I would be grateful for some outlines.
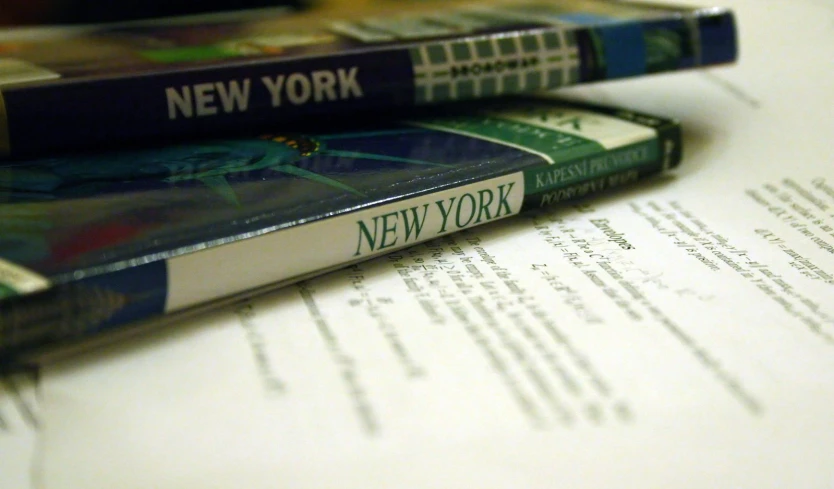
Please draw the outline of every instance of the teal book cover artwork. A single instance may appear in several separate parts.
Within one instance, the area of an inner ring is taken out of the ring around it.
[[[451,232],[631,182],[676,166],[680,159],[680,129],[675,121],[619,109],[577,105],[544,98],[519,98],[445,108],[444,115],[418,116],[406,121],[357,122],[350,132],[330,130],[219,140],[7,163],[0,167],[0,358],[34,347],[197,306],[203,303],[367,258]]]

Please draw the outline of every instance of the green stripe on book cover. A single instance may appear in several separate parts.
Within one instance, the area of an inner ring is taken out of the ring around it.
[[[410,122],[414,125],[478,138],[517,148],[538,155],[549,164],[570,160],[605,151],[604,147],[596,141],[564,132],[550,129],[516,120],[503,119],[489,115],[482,117],[448,117],[437,120]]]

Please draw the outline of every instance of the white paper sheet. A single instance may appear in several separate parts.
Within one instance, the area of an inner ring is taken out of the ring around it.
[[[47,367],[43,385],[44,487],[48,489],[217,488],[510,488],[834,488],[834,235],[834,75],[829,58],[834,39],[831,9],[819,3],[741,1],[725,2],[738,10],[743,61],[735,67],[599,85],[565,92],[571,95],[679,117],[686,131],[685,162],[677,175],[579,205],[508,220],[354,267],[144,337]]]
[[[28,489],[33,487],[32,471],[37,437],[38,402],[35,377],[28,374],[17,374],[0,378],[0,487],[7,489]]]

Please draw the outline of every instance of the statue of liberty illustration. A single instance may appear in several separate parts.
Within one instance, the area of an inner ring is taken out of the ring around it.
[[[357,195],[363,195],[360,191],[331,177],[301,167],[297,163],[317,155],[348,159],[355,165],[369,160],[400,164],[444,167],[448,165],[375,153],[346,151],[328,148],[326,142],[332,139],[352,137],[357,139],[384,135],[397,136],[422,130],[404,128],[386,131],[328,135],[315,137],[282,135],[264,136],[258,139],[222,140],[203,143],[176,145],[137,151],[123,151],[67,158],[42,159],[30,162],[12,162],[0,167],[0,255],[26,265],[44,260],[72,261],[76,255],[131,239],[141,231],[141,223],[107,223],[104,229],[89,229],[78,243],[76,238],[64,236],[61,242],[54,242],[47,236],[57,223],[51,202],[97,196],[120,192],[125,182],[147,182],[154,190],[185,183],[194,183],[208,187],[231,206],[241,205],[227,177],[253,172],[252,177],[259,180],[262,171],[272,171],[300,178]],[[52,325],[60,324],[64,331],[78,337],[98,328],[132,304],[155,300],[152,293],[134,294],[112,289],[108,286],[79,283],[67,289],[65,299],[48,309],[20,305],[13,313],[0,308],[0,335],[18,336],[23,343],[46,338],[51,330],[21,329],[22,320]],[[89,210],[99,204],[91,202],[73,208]],[[17,294],[12,290],[0,288],[0,297]],[[75,314],[79,310],[90,311],[86,314]]]
[[[145,150],[114,152],[70,158],[44,159],[21,165],[7,165],[0,174],[0,202],[47,201],[65,198],[95,197],[115,183],[134,182],[167,183],[200,182],[213,190],[230,204],[239,205],[238,198],[226,177],[266,170],[287,174],[360,195],[360,191],[333,178],[303,168],[296,164],[315,155],[349,158],[357,162],[368,160],[443,167],[448,165],[381,154],[329,149],[326,144],[330,139],[361,138],[383,135],[398,135],[421,131],[417,129],[403,128],[386,131],[346,133],[316,136],[270,135],[255,139],[223,140],[200,143],[169,146]]]

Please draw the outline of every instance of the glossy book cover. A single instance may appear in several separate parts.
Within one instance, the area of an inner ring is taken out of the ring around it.
[[[10,163],[0,168],[0,358],[12,351],[98,331],[145,318],[183,310],[210,301],[364,259],[462,229],[628,183],[675,166],[680,159],[680,132],[676,122],[623,110],[569,104],[550,99],[529,98],[449,107],[445,114],[399,122],[356,123],[352,132],[331,131],[314,134],[278,134]]]
[[[736,28],[732,11],[719,8],[678,8],[647,3],[605,0],[559,0],[507,2],[441,2],[429,0],[391,10],[343,12],[313,10],[309,13],[200,24],[103,27],[88,32],[58,31],[55,36],[26,36],[0,32],[0,156],[22,157],[57,149],[93,147],[122,140],[146,141],[153,137],[176,137],[279,123],[329,114],[407,107],[508,94],[727,63],[737,59]]]

